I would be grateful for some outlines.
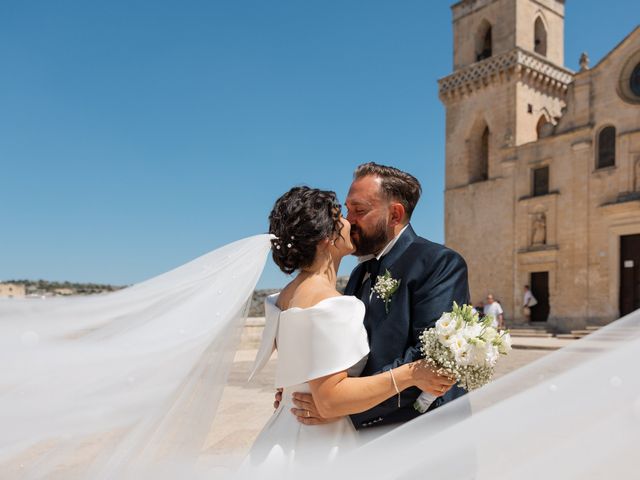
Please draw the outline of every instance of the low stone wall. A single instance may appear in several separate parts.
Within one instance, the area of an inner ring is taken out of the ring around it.
[[[248,317],[244,326],[241,338],[240,349],[243,350],[258,349],[264,329],[265,321],[265,317]]]

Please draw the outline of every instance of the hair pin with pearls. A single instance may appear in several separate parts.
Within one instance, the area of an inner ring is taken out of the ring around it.
[[[280,250],[282,246],[282,244],[277,240],[280,240],[279,237],[275,236],[274,237],[272,240],[274,247],[275,245],[276,250]],[[293,242],[290,242],[286,244],[286,247],[290,249],[291,248],[293,247]],[[295,240],[295,236],[290,236],[291,240]]]

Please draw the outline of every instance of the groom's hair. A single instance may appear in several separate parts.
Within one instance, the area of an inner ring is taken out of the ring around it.
[[[422,189],[420,183],[415,177],[410,174],[393,167],[377,164],[373,162],[358,165],[354,173],[354,180],[371,175],[381,178],[381,188],[384,194],[388,199],[397,201],[403,205],[409,220],[420,198]]]

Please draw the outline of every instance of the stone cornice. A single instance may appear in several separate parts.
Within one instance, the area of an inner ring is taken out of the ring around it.
[[[534,247],[530,247],[519,249],[517,253],[521,256],[532,257],[546,257],[551,254],[555,259],[556,253],[559,249],[558,245],[553,245],[543,245]]]
[[[494,56],[468,66],[438,81],[440,98],[445,103],[456,98],[470,94],[490,84],[507,80],[514,76],[518,79],[532,83],[557,95],[564,97],[569,85],[573,81],[574,72],[556,65],[540,55],[518,48],[516,48],[508,52]]]
[[[626,198],[622,198],[616,201],[600,205],[600,209],[607,215],[626,215],[631,214],[636,217],[640,211],[640,196],[637,194],[628,194]]]

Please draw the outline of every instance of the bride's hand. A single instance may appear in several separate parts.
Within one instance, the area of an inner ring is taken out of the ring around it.
[[[318,412],[312,395],[308,393],[295,392],[292,397],[292,401],[297,408],[292,408],[291,412],[296,416],[298,421],[306,425],[315,425],[326,424],[334,422],[342,417],[328,418],[322,417]]]
[[[281,388],[277,388],[275,395],[273,406],[276,411],[279,407],[280,403],[282,400],[282,395],[283,389]]]
[[[443,395],[455,384],[455,380],[447,376],[437,374],[427,363],[422,360],[418,360],[410,364],[411,374],[414,385],[424,391],[439,397]]]

